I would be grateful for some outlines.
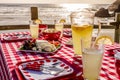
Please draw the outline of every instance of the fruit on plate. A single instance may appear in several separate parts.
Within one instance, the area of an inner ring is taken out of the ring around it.
[[[42,50],[47,52],[51,52],[55,50],[56,50],[56,48],[54,44],[52,44],[45,40],[36,40],[36,47],[37,47],[39,51],[43,51]]]
[[[49,41],[50,43],[56,45],[54,46],[58,47],[60,46],[60,42],[58,41],[56,41],[52,40],[54,41]]]
[[[99,44],[105,44],[112,45],[114,43],[113,39],[109,36],[100,36],[96,39],[95,43],[96,45]]]
[[[35,46],[36,48],[36,44],[31,42],[31,40],[25,40],[21,46],[20,45],[20,50],[30,50],[34,49]]]
[[[20,50],[30,50],[42,52],[50,52],[55,51],[59,46],[60,48],[60,42],[56,42],[54,41],[55,42],[50,42],[46,40],[25,40],[22,45],[21,44]],[[56,44],[57,43],[57,46]]]

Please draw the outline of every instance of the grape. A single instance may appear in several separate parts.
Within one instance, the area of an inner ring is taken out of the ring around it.
[[[36,46],[37,45],[33,42],[29,40],[25,40],[23,44],[23,49],[26,50],[32,50],[34,46],[35,48]]]

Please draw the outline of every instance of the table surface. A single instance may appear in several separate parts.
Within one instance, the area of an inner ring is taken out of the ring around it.
[[[52,57],[51,55],[48,55],[48,56],[35,53],[34,55],[30,53],[24,53],[24,54],[21,52],[17,52],[17,51],[19,47],[22,43],[22,41],[15,41],[10,42],[1,42],[1,49],[2,53],[5,58],[5,60],[8,66],[9,72],[11,73],[10,75],[12,79],[12,80],[16,80],[15,76],[16,76],[15,72],[14,70],[17,63],[30,60],[40,59],[44,57],[45,57],[47,58]],[[109,49],[120,48],[120,45],[119,44],[116,44],[112,45],[106,45],[105,47],[105,51],[103,59],[102,66],[100,74],[100,79],[103,80],[120,80],[120,79],[117,73],[116,74],[115,61],[114,57],[110,56],[108,56],[107,52],[108,54],[107,49]],[[74,55],[74,51],[72,47],[69,47],[65,45],[65,42],[68,41],[69,38],[63,37],[62,40],[62,47],[59,51],[55,53],[55,55],[52,56],[56,57],[58,57],[63,58],[71,63],[76,66],[77,66],[78,70],[80,68],[82,68],[81,58],[75,58]],[[29,35],[29,32],[15,32],[13,33],[3,33],[0,35],[6,34],[6,35],[18,33],[20,34],[24,33],[28,33]]]

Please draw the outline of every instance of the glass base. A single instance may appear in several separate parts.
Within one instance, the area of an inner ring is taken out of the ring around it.
[[[82,56],[82,54],[74,54],[74,56]]]
[[[83,56],[82,55],[82,54],[77,55],[79,54],[74,54],[74,57],[78,58]]]

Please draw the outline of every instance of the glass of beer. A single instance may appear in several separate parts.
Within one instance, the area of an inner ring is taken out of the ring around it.
[[[81,55],[82,55],[81,44],[81,39],[83,39],[83,42],[85,43],[82,43],[86,45],[84,46],[90,46],[91,41],[92,37],[93,26],[94,20],[94,14],[91,12],[86,10],[82,10],[79,12],[73,12],[71,15],[71,24],[72,22],[71,26],[72,32],[73,46],[75,55],[78,55],[76,56]]]
[[[34,21],[30,21],[29,28],[30,26],[30,31],[32,38],[38,38],[39,34],[39,24],[35,23]]]
[[[84,42],[82,44],[82,58],[83,70],[83,74],[84,80],[100,80],[99,74],[100,74],[101,67],[102,61],[104,50],[104,45],[102,44],[94,45],[94,41],[93,44],[91,43],[90,47],[85,47],[87,46],[83,44]]]
[[[56,23],[55,26],[55,30],[56,30],[61,32],[60,39],[62,37],[63,33],[64,24],[62,23]]]

